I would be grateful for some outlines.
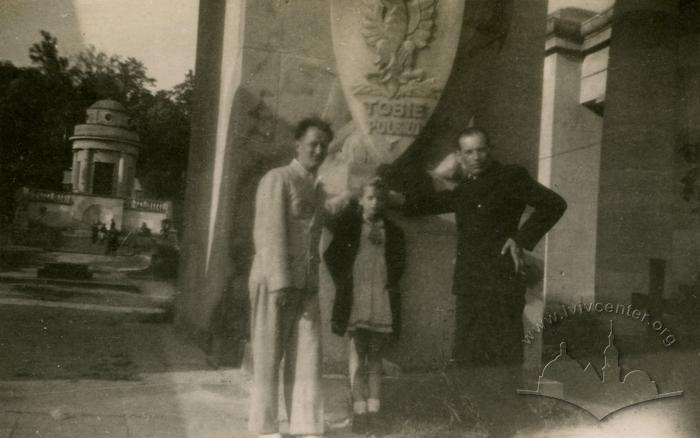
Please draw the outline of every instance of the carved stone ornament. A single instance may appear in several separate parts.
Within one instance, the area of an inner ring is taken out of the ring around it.
[[[464,0],[332,0],[331,10],[333,45],[341,84],[360,138],[356,139],[363,147],[373,149],[372,156],[377,157],[378,164],[391,162],[400,156],[420,133],[435,109],[453,65],[461,30],[464,8]]]

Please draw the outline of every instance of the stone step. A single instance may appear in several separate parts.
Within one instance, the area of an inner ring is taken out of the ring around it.
[[[49,301],[38,299],[25,298],[8,296],[7,297],[0,295],[0,306],[16,306],[39,307],[47,307],[68,309],[92,312],[105,312],[123,315],[126,319],[135,318],[135,321],[144,322],[166,322],[170,320],[172,312],[167,309],[142,307],[114,306],[98,304],[65,302],[63,301]]]
[[[62,236],[76,238],[74,237],[91,239],[92,235],[91,229],[87,228],[70,228],[72,229],[65,230],[61,232]]]
[[[21,284],[52,285],[77,288],[96,289],[94,288],[112,290],[140,293],[141,289],[135,284],[130,282],[122,282],[98,280],[78,280],[50,278],[38,278],[16,273],[9,272],[0,274],[0,283]]]
[[[164,309],[169,307],[172,301],[170,297],[152,296],[106,289],[94,289],[74,288],[49,285],[25,284],[7,284],[0,292],[0,296],[6,297],[77,303],[116,306],[152,308]]]
[[[54,278],[72,280],[91,280],[93,273],[87,264],[63,262],[52,262],[50,263],[46,263],[43,268],[40,268],[37,272],[37,276],[40,278]]]
[[[120,290],[98,288],[72,287],[68,284],[40,284],[24,282],[0,284],[0,306],[14,306],[47,307],[70,309],[91,312],[105,312],[117,314],[120,320],[128,321],[132,320],[144,322],[165,322],[170,320],[172,315],[172,295],[148,295]]]

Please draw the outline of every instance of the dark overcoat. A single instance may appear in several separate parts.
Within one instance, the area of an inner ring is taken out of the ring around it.
[[[333,232],[333,238],[324,254],[324,259],[336,287],[336,292],[333,305],[331,322],[333,332],[338,335],[343,336],[346,331],[353,303],[353,267],[358,251],[362,230],[363,220],[360,207],[354,203],[328,224],[328,228]],[[383,217],[385,234],[385,257],[387,269],[387,288],[389,295],[392,317],[392,329],[394,338],[398,338],[401,327],[401,307],[399,281],[404,271],[405,263],[405,241],[403,231],[389,219]]]
[[[457,232],[457,246],[453,282],[453,293],[457,295],[455,315],[455,331],[453,351],[453,361],[462,364],[493,364],[522,362],[522,314],[525,302],[525,277],[517,273],[510,253],[500,254],[505,242],[511,237],[524,249],[531,250],[559,219],[566,209],[566,202],[557,194],[533,180],[522,166],[493,163],[482,175],[472,179],[464,179],[452,190],[438,192],[426,191],[409,195],[404,209],[407,215],[455,213]],[[520,224],[527,205],[535,210]]]

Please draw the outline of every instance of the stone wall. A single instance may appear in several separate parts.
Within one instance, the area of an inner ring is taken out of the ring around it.
[[[700,118],[700,4],[696,2],[686,2],[689,8],[681,11],[681,20],[685,20],[679,40],[679,69],[682,89],[678,97],[679,111],[679,126],[680,134],[678,140],[679,145],[687,145],[695,150],[695,162],[687,162],[680,153],[675,155],[674,191],[679,194],[683,189],[681,182],[689,170],[700,165],[700,126],[697,122]],[[675,196],[674,211],[673,251],[672,277],[680,285],[691,284],[698,279],[698,272],[700,272],[700,209],[700,197],[697,196],[689,202],[684,200],[679,196]],[[699,188],[696,181],[696,194]]]
[[[684,147],[700,144],[697,127],[693,120],[699,112],[697,25],[683,27],[682,21],[698,22],[686,13],[679,16],[676,3],[621,1],[614,8],[597,15],[569,9],[558,11],[550,17],[543,96],[540,174],[547,174],[552,186],[558,187],[569,203],[569,212],[548,237],[547,301],[553,308],[562,303],[608,299],[622,303],[630,302],[633,294],[649,293],[651,259],[662,259],[665,264],[665,298],[676,298],[681,286],[695,282],[700,265],[700,237],[698,229],[697,199],[689,203],[682,199],[682,179],[693,164],[685,161],[681,152]]]
[[[137,210],[133,209],[125,209],[124,212],[122,230],[127,231],[137,232],[144,222],[154,234],[159,232],[161,228],[161,222],[165,219],[170,218],[169,214],[158,212]]]
[[[72,211],[73,221],[81,223],[84,228],[91,224],[87,216],[90,216],[92,211],[99,212],[101,220],[109,226],[110,220],[114,219],[117,228],[121,229],[123,225],[124,199],[115,197],[106,197],[84,194],[75,193],[71,195],[74,203]]]
[[[127,199],[119,197],[108,197],[86,194],[27,189],[20,192],[19,201],[21,205],[17,212],[15,224],[24,229],[30,221],[39,221],[48,226],[58,228],[75,230],[80,229],[87,229],[98,220],[108,226],[113,218],[118,229],[126,231],[133,231],[138,230],[144,221],[154,231],[160,230],[162,220],[173,218],[173,203],[169,201],[141,200]]]

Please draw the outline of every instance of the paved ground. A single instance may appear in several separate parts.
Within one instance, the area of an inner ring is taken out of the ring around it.
[[[211,369],[203,352],[183,342],[169,323],[148,313],[123,309],[158,309],[173,289],[151,280],[137,284],[141,293],[94,288],[47,285],[34,289],[23,289],[11,281],[0,282],[0,438],[57,437],[191,438],[250,437],[246,430],[250,375],[243,369]],[[697,323],[668,322],[680,340],[670,348],[661,347],[657,334],[619,336],[624,369],[644,369],[654,377],[661,392],[682,389],[683,397],[646,403],[621,410],[600,422],[579,408],[557,400],[515,394],[521,371],[502,368],[477,369],[405,375],[386,379],[383,410],[387,436],[392,437],[681,437],[700,437],[700,389]],[[342,376],[327,376],[324,380],[329,436],[340,438],[354,437],[347,428],[349,402],[346,379]],[[588,359],[598,366],[595,350]]]
[[[56,308],[5,305],[0,307],[0,432],[2,438],[52,437],[205,438],[250,436],[245,430],[250,375],[244,369],[211,370],[202,351],[182,342],[169,324],[144,322],[109,312]],[[390,437],[454,437],[518,436],[523,437],[697,437],[699,432],[697,420],[700,416],[697,379],[698,361],[697,353],[679,349],[668,353],[664,380],[685,390],[684,396],[677,399],[656,401],[625,409],[600,422],[581,410],[562,402],[538,397],[517,396],[508,369],[474,369],[466,371],[403,376],[386,380],[385,419]],[[343,377],[325,378],[328,422],[340,427],[348,415],[347,382]],[[354,436],[341,427],[330,434],[339,438]]]

